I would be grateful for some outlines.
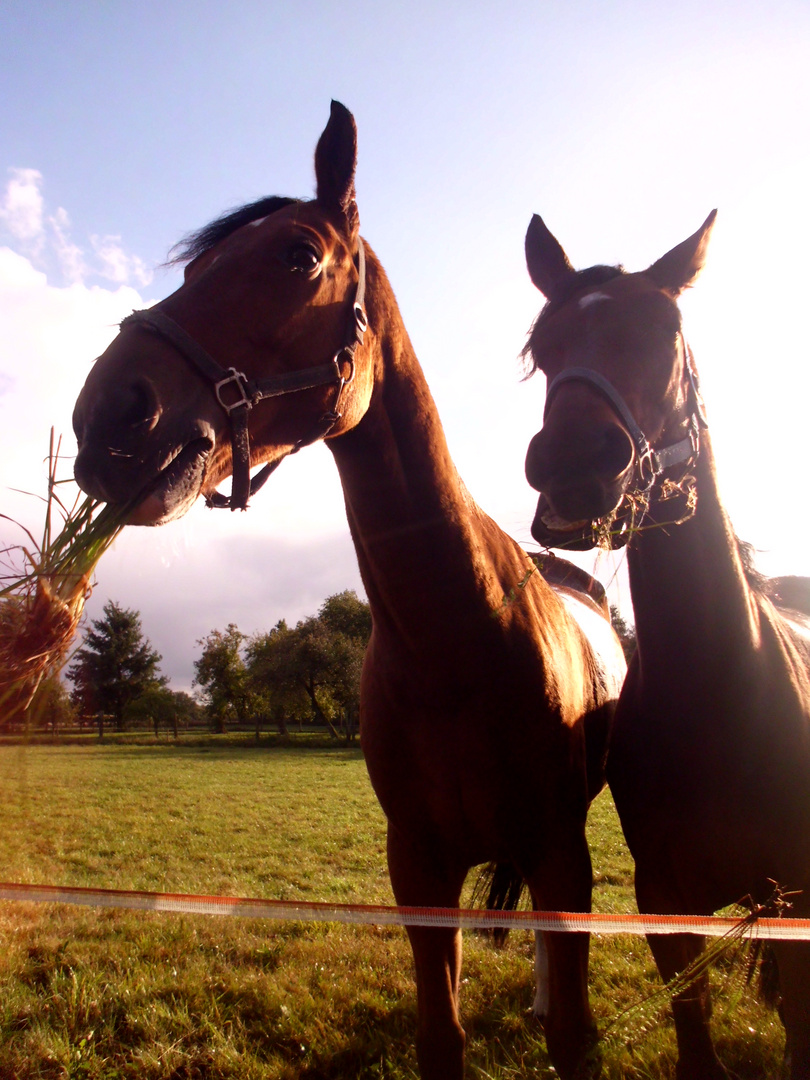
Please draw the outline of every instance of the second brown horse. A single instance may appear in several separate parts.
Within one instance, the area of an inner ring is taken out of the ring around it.
[[[701,273],[715,214],[698,231],[639,274],[601,265],[577,272],[539,217],[532,219],[525,247],[531,278],[549,301],[534,325],[527,351],[548,379],[544,427],[530,443],[526,465],[528,480],[542,493],[531,532],[544,545],[574,548],[626,544],[638,647],[619,701],[607,775],[636,867],[636,892],[640,911],[661,914],[707,914],[748,897],[760,905],[771,896],[775,882],[791,893],[794,914],[810,914],[810,631],[800,611],[780,610],[782,598],[806,604],[806,582],[758,580],[733,532],[719,492],[710,434],[693,359],[683,334],[676,299]],[[787,1042],[786,1057],[792,1080],[810,1078],[810,944],[783,942],[775,947]],[[710,1040],[708,982],[705,975],[674,1000],[680,1080],[717,1080],[726,1076]],[[701,953],[702,938],[673,934],[649,939],[661,974],[669,980]]]

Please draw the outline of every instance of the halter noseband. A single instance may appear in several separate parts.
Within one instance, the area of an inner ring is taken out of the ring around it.
[[[366,279],[366,262],[363,242],[358,236],[358,281],[344,342],[329,363],[254,380],[232,367],[226,370],[173,319],[154,309],[137,310],[123,319],[119,326],[139,325],[158,334],[170,343],[212,385],[217,401],[228,416],[231,429],[232,464],[232,489],[230,497],[216,492],[205,496],[206,504],[212,508],[246,509],[251,496],[259,490],[283,459],[267,464],[251,479],[250,472],[250,446],[248,415],[251,408],[260,400],[335,383],[337,389],[332,409],[322,415],[310,433],[298,440],[291,453],[327,435],[341,417],[338,407],[344,387],[353,381],[355,352],[362,343],[368,322],[364,306]]]
[[[689,428],[686,436],[670,446],[655,450],[637,423],[623,398],[609,381],[594,369],[583,367],[570,367],[554,377],[547,390],[544,411],[544,423],[554,397],[561,386],[569,382],[580,382],[588,385],[607,401],[627,432],[634,446],[637,478],[633,494],[645,496],[649,494],[659,476],[667,469],[679,463],[692,463],[697,460],[700,448],[699,429],[708,427],[698,380],[689,348],[681,333],[688,383],[688,391],[692,409],[689,419]]]

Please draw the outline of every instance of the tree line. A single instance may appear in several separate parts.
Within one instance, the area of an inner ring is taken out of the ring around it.
[[[271,723],[284,735],[292,727],[314,722],[328,730],[336,738],[353,739],[358,730],[360,677],[364,653],[372,629],[369,606],[352,591],[345,591],[327,598],[317,613],[291,627],[282,619],[268,632],[247,637],[232,623],[223,631],[213,631],[199,643],[203,653],[195,662],[195,681],[215,729],[222,732],[232,722],[245,723]]]
[[[257,736],[263,727],[275,726],[281,734],[314,722],[335,737],[351,741],[358,731],[360,671],[371,628],[370,607],[351,590],[327,598],[317,613],[291,627],[282,619],[268,632],[247,636],[232,623],[224,630],[214,630],[197,643],[203,651],[194,662],[199,701],[184,693],[172,691],[158,667],[162,658],[143,635],[139,613],[108,601],[101,619],[93,621],[65,676],[73,685],[69,703],[81,719],[99,724],[101,733],[105,722],[120,731],[132,726],[153,725],[155,731],[206,722],[218,733],[235,726],[254,725]]]
[[[58,676],[48,679],[46,715],[54,730],[79,723],[96,725],[102,735],[106,724],[117,731],[147,727],[179,734],[179,730],[207,726],[217,732],[253,726],[258,737],[262,729],[275,728],[282,735],[316,725],[336,739],[354,740],[359,728],[359,691],[362,662],[372,627],[369,605],[349,590],[327,597],[317,613],[291,627],[282,618],[270,631],[247,636],[231,623],[223,630],[214,630],[196,643],[202,651],[194,662],[196,697],[170,688],[159,667],[162,658],[143,634],[139,613],[108,600],[101,619],[92,622],[65,675],[73,690],[69,692]],[[611,606],[612,620],[629,660],[635,648],[635,628],[625,622],[618,609]]]

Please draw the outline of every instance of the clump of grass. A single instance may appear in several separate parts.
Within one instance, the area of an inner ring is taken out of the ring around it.
[[[29,541],[8,547],[0,551],[0,615],[0,725],[20,717],[36,718],[39,692],[48,676],[57,674],[64,663],[92,588],[92,571],[122,528],[122,513],[104,505],[97,500],[77,494],[72,504],[63,500],[56,488],[73,482],[57,478],[62,437],[56,442],[51,428],[48,461],[48,478],[43,531],[39,542],[30,530],[16,522]]]

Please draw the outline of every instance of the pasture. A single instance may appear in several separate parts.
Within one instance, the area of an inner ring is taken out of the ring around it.
[[[410,949],[403,929],[113,911],[0,901],[0,1078],[142,1078],[146,1080],[356,1080],[367,1077],[412,1080],[418,1076],[414,1048],[416,1006]],[[223,737],[190,744],[146,741],[140,744],[0,745],[1,877],[5,881],[345,902],[393,904],[385,860],[385,827],[359,749],[280,747]],[[461,1011],[468,1038],[467,1076],[480,1080],[552,1077],[542,1033],[531,1019],[533,942],[528,934],[512,934],[500,951],[480,935],[465,933]],[[621,1015],[661,985],[643,938],[605,937],[591,943],[591,996],[604,1041],[605,1076],[611,1080],[652,1080],[674,1076],[675,1040],[660,997]],[[723,962],[712,978],[717,989],[713,1029],[721,1059],[745,1080],[778,1076],[783,1034],[779,1020],[756,1002],[740,967]],[[594,909],[633,912],[632,866],[609,795],[603,792],[591,810],[589,833],[595,876]]]

